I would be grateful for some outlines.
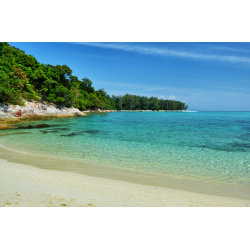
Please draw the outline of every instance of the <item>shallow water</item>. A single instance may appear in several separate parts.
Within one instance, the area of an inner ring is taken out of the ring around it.
[[[173,177],[210,181],[220,183],[233,184],[239,186],[250,186],[250,112],[117,112],[106,114],[91,114],[87,117],[66,118],[44,121],[51,127],[43,128],[8,130],[1,131],[0,143],[5,149],[14,150],[18,152],[31,154],[35,156],[48,156],[58,159],[65,159],[81,163],[84,169],[90,162],[92,167],[102,167],[103,172],[107,166],[108,169],[135,170],[143,173],[162,174]],[[41,124],[41,121],[34,121],[26,124]],[[25,126],[24,122],[20,125]]]

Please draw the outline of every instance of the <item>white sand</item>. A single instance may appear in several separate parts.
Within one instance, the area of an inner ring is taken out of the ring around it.
[[[121,207],[125,206],[132,207],[171,207],[208,206],[213,207],[217,206],[222,207],[231,206],[250,206],[250,200],[244,200],[232,198],[208,195],[200,194],[191,192],[144,185],[95,177],[88,176],[80,174],[62,171],[48,170],[41,169],[31,166],[9,162],[0,158],[0,206],[38,207],[61,206],[86,207],[90,206],[107,207]]]

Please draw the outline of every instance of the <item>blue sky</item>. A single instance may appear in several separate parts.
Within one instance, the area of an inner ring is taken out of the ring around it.
[[[59,43],[24,43],[10,42],[10,44],[23,50],[28,54],[32,55],[40,62],[45,64],[60,65],[67,64],[73,71],[73,75],[75,75],[80,79],[87,77],[93,82],[93,86],[97,89],[103,88],[111,95],[123,95],[127,93],[144,96],[153,96],[165,99],[172,99],[185,102],[189,106],[189,110],[238,111],[250,111],[250,43],[145,43],[98,43],[67,43],[63,42]]]

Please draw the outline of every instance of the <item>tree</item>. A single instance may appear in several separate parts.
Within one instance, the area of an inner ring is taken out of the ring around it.
[[[112,99],[115,105],[115,109],[118,110],[122,110],[123,108],[123,100],[122,96],[116,96],[112,95]]]
[[[91,82],[88,78],[84,77],[86,78],[83,78],[80,84],[80,89],[87,91],[89,93],[94,93],[95,91],[93,87],[92,86],[92,80]]]
[[[149,106],[150,110],[158,110],[159,104],[159,99],[156,97],[150,97],[149,100],[150,105]]]
[[[141,98],[140,96],[141,109],[144,110],[148,110],[149,108],[149,103],[150,105],[148,97],[142,96]]]
[[[7,47],[8,46],[6,42],[0,42],[0,56],[2,56],[4,54],[6,46]]]
[[[34,70],[37,66],[37,61],[34,57],[30,55],[26,55],[25,53],[19,51],[19,54],[18,52],[16,58],[15,56],[15,61],[16,63],[26,67],[29,67]]]

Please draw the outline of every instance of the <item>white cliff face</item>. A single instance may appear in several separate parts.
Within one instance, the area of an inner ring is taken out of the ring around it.
[[[72,108],[60,107],[53,104],[47,105],[49,104],[43,103],[33,102],[29,102],[25,101],[25,106],[14,105],[16,106],[10,105],[0,104],[0,118],[9,118],[18,116],[18,114],[21,110],[22,117],[23,115],[24,117],[29,114],[45,115],[49,115],[66,114],[64,115],[71,114],[80,114],[84,115],[84,113],[80,111],[80,110],[76,108]]]

